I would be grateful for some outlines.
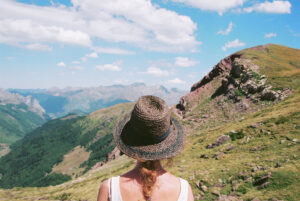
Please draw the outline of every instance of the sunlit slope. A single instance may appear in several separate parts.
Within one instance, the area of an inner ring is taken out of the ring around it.
[[[243,113],[232,113],[236,104],[221,96],[228,105],[222,110],[213,99],[206,99],[198,104],[195,109],[187,112],[185,118],[178,118],[184,126],[187,136],[186,146],[182,154],[175,158],[172,166],[167,168],[171,172],[188,180],[192,187],[196,200],[215,200],[220,197],[234,199],[251,200],[255,198],[262,200],[300,200],[300,116],[300,93],[299,66],[300,50],[276,45],[268,45],[262,47],[243,50],[241,53],[259,66],[259,73],[268,76],[267,80],[276,90],[290,88],[292,93],[282,101],[261,101],[249,105],[250,109]],[[103,180],[112,176],[122,174],[135,165],[134,161],[124,156],[110,162],[94,172],[89,172],[76,179],[57,186],[41,188],[16,188],[8,190],[0,189],[0,200],[35,200],[39,199],[48,200],[96,200],[97,192],[100,184]],[[220,138],[225,139],[221,142]]]
[[[40,116],[40,115],[29,110],[27,105],[23,104],[14,105],[12,104],[8,104],[6,105],[0,105],[0,143],[3,143],[10,144],[22,138],[27,132],[31,131],[46,122],[46,119]]]
[[[28,134],[20,141],[12,145],[11,152],[0,159],[0,186],[3,188],[9,188],[21,186],[45,186],[58,184],[71,179],[71,177],[75,178],[88,170],[98,162],[106,159],[107,154],[111,152],[115,146],[113,142],[112,131],[115,124],[122,116],[132,108],[132,103],[127,103],[118,105],[92,113],[87,117],[71,115],[48,122],[42,126]]]

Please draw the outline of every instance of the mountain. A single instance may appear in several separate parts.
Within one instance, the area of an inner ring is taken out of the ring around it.
[[[57,119],[49,121],[42,126],[29,133],[21,140],[11,145],[11,151],[0,159],[0,186],[4,188],[9,188],[19,186],[42,186],[55,185],[71,179],[71,177],[75,177],[90,169],[99,162],[105,161],[114,148],[112,130],[117,120],[132,108],[133,103],[118,105],[105,109],[94,112],[87,116],[80,116],[73,114]]]
[[[185,148],[181,154],[173,159],[172,165],[167,167],[168,171],[180,177],[187,179],[191,185],[196,200],[300,200],[299,188],[300,184],[300,142],[300,50],[278,45],[269,44],[243,50],[227,57],[219,62],[208,75],[193,85],[190,92],[181,98],[179,103],[172,108],[172,115],[182,123],[187,139]],[[99,167],[95,167],[82,176],[60,185],[40,188],[26,188],[4,189],[0,190],[0,200],[19,200],[23,199],[32,200],[96,200],[99,187],[102,181],[112,176],[123,174],[135,165],[135,161],[123,155]]]
[[[57,88],[43,89],[8,89],[12,92],[26,96],[30,95],[39,101],[40,105],[45,109],[46,113],[53,117],[58,117],[63,116],[69,113],[79,112],[87,114],[98,109],[109,107],[119,103],[136,101],[141,95],[155,95],[164,99],[170,105],[175,104],[180,97],[186,93],[186,91],[177,89],[168,89],[162,86],[157,85],[155,86],[147,86],[142,83],[135,83],[130,85],[120,85],[104,86],[85,88],[69,87],[62,89]]]
[[[47,119],[47,115],[45,115],[45,110],[39,105],[38,101],[30,96],[25,97],[15,93],[11,93],[3,89],[0,89],[0,143],[6,143],[10,144],[17,140],[22,138],[26,133],[43,124]]]

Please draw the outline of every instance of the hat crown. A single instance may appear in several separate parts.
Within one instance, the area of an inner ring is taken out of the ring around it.
[[[168,130],[170,126],[170,111],[167,104],[161,99],[155,96],[142,96],[137,102],[132,112],[130,122],[133,133],[131,133],[131,136],[137,139],[140,138],[144,139],[143,141],[147,140],[151,144],[152,142],[156,142],[164,139],[162,139]]]

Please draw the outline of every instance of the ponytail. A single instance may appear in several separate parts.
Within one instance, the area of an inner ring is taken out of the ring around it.
[[[155,185],[158,174],[157,169],[160,164],[160,162],[159,160],[155,160],[153,161],[148,161],[140,162],[140,166],[139,171],[142,184],[143,195],[145,200],[148,201],[151,199],[151,195],[153,190],[154,190]]]

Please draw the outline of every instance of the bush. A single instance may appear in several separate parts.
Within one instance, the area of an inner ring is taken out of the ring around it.
[[[238,139],[242,139],[244,136],[244,134],[242,130],[241,130],[237,132],[231,132],[226,135],[229,135],[232,141],[234,141]]]

